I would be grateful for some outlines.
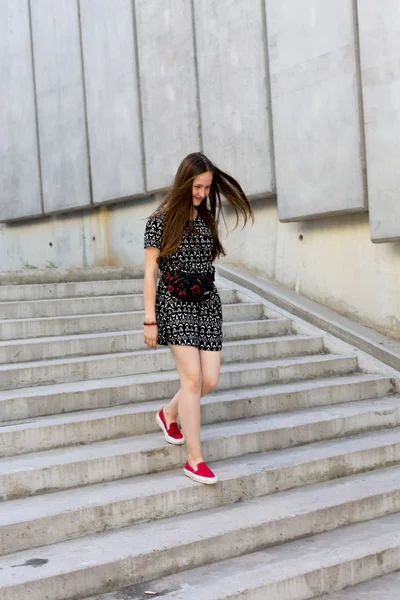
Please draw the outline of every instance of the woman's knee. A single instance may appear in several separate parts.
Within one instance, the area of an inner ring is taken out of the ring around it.
[[[202,387],[202,391],[203,395],[207,394],[208,393],[216,388],[218,384],[218,374],[214,375],[209,375],[203,376]]]
[[[182,378],[181,383],[181,387],[188,391],[189,393],[200,394],[202,390],[203,381],[201,374],[197,375],[192,375]]]

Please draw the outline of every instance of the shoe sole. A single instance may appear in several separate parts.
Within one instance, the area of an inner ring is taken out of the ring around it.
[[[183,470],[185,475],[190,478],[194,481],[200,483],[202,483],[208,485],[213,485],[217,483],[219,479],[215,476],[214,478],[206,478],[195,474],[190,471],[189,471],[184,468]]]
[[[169,436],[159,415],[157,413],[156,417],[156,421],[159,426],[163,432],[166,440],[169,443],[173,445],[182,445],[185,443],[185,439],[183,437],[182,440],[177,440]]]

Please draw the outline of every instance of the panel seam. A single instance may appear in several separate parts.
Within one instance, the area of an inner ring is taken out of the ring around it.
[[[195,11],[194,0],[190,0],[191,10],[192,34],[193,48],[194,70],[196,93],[196,103],[198,123],[198,137],[200,145],[200,149],[203,153],[204,149],[203,140],[203,129],[201,109],[200,89],[197,47],[196,25],[195,22]]]
[[[363,191],[365,203],[365,207],[368,211],[369,202],[368,195],[367,157],[366,150],[365,121],[364,112],[364,105],[362,79],[360,41],[358,11],[358,4],[357,0],[352,0],[353,26],[354,34],[355,68],[357,96],[359,131],[360,138],[359,141],[359,146],[361,166]]]
[[[269,50],[268,45],[268,37],[267,14],[265,0],[261,0],[262,29],[262,33],[264,49],[265,73],[265,79],[266,97],[268,105],[268,117],[269,137],[267,141],[269,148],[271,167],[271,176],[272,192],[277,192],[276,175],[275,155],[273,126],[272,103],[272,98],[270,78]]]
[[[273,123],[272,100],[270,73],[269,51],[268,42],[268,32],[266,0],[261,0],[262,32],[264,48],[265,68],[265,77],[266,97],[268,104],[268,114],[269,136],[268,143],[270,156],[271,176],[272,191],[276,193],[276,214],[275,237],[274,259],[272,268],[273,270],[272,275],[275,280],[276,276],[279,229],[279,202],[277,186],[275,153],[274,132]]]
[[[147,173],[144,128],[142,94],[140,68],[138,34],[135,0],[132,0],[132,12],[133,34],[134,57],[136,69],[136,81],[138,97],[138,108],[139,130],[139,141],[141,157],[143,184],[144,190],[148,192],[147,177]]]
[[[78,24],[79,36],[82,79],[83,103],[85,127],[87,158],[90,204],[94,204],[92,175],[91,164],[91,156],[90,145],[89,130],[88,119],[87,102],[86,85],[85,68],[83,50],[83,45],[82,26],[80,4],[80,0],[76,0],[77,4]]]
[[[34,109],[35,113],[36,134],[39,181],[40,191],[41,209],[43,216],[45,213],[43,185],[42,164],[40,142],[39,121],[37,97],[37,90],[35,70],[34,50],[32,21],[31,0],[28,0],[28,14],[30,37],[31,59],[33,82]]]

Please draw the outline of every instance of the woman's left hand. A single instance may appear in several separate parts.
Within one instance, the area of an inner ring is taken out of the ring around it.
[[[144,341],[146,345],[153,349],[157,349],[158,335],[158,326],[156,325],[146,325],[148,326],[144,326]]]

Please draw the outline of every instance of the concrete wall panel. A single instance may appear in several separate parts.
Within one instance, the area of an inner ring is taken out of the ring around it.
[[[148,190],[156,190],[169,186],[180,162],[187,154],[200,150],[199,124],[198,115],[191,3],[189,0],[136,0],[136,18],[139,53],[139,64],[143,118],[147,181]]]
[[[250,269],[261,276],[271,278],[296,291],[301,295],[312,299],[358,322],[371,327],[384,334],[400,339],[400,284],[399,271],[400,241],[389,244],[372,244],[370,240],[368,213],[348,214],[294,223],[279,223],[277,207],[272,201],[266,207],[258,201],[255,205],[255,226],[231,233],[223,243],[228,254],[222,261]],[[228,215],[227,224],[231,230],[235,222],[234,216]],[[261,248],[261,252],[256,252],[256,248]]]
[[[400,239],[400,171],[399,166],[400,146],[400,0],[385,0],[384,5],[371,0],[362,0],[358,5],[362,78],[365,121],[366,149],[370,215],[371,237],[376,242]]]
[[[328,214],[363,210],[367,208],[363,179],[363,144],[360,132],[359,93],[357,77],[353,6],[351,0],[279,0],[266,0],[271,82],[274,141],[279,211],[280,220],[295,220]]]
[[[87,205],[91,203],[90,193],[83,83],[79,22],[78,3],[70,0],[35,0],[31,4],[32,28],[37,101],[38,120],[44,207],[45,213]]]
[[[221,168],[231,172],[241,183],[247,193],[252,194],[271,192],[275,188],[272,168],[267,85],[264,12],[260,1],[202,0],[194,0],[201,115],[204,152],[217,162]]]
[[[28,0],[1,0],[0,5],[0,78],[1,85],[0,100],[0,221],[37,215],[42,213],[35,105],[34,84],[32,62],[29,10]]]
[[[137,80],[132,4],[132,0],[80,0],[80,7],[89,139],[89,144],[93,197],[95,203],[142,193],[144,189],[139,111],[139,98]]]

